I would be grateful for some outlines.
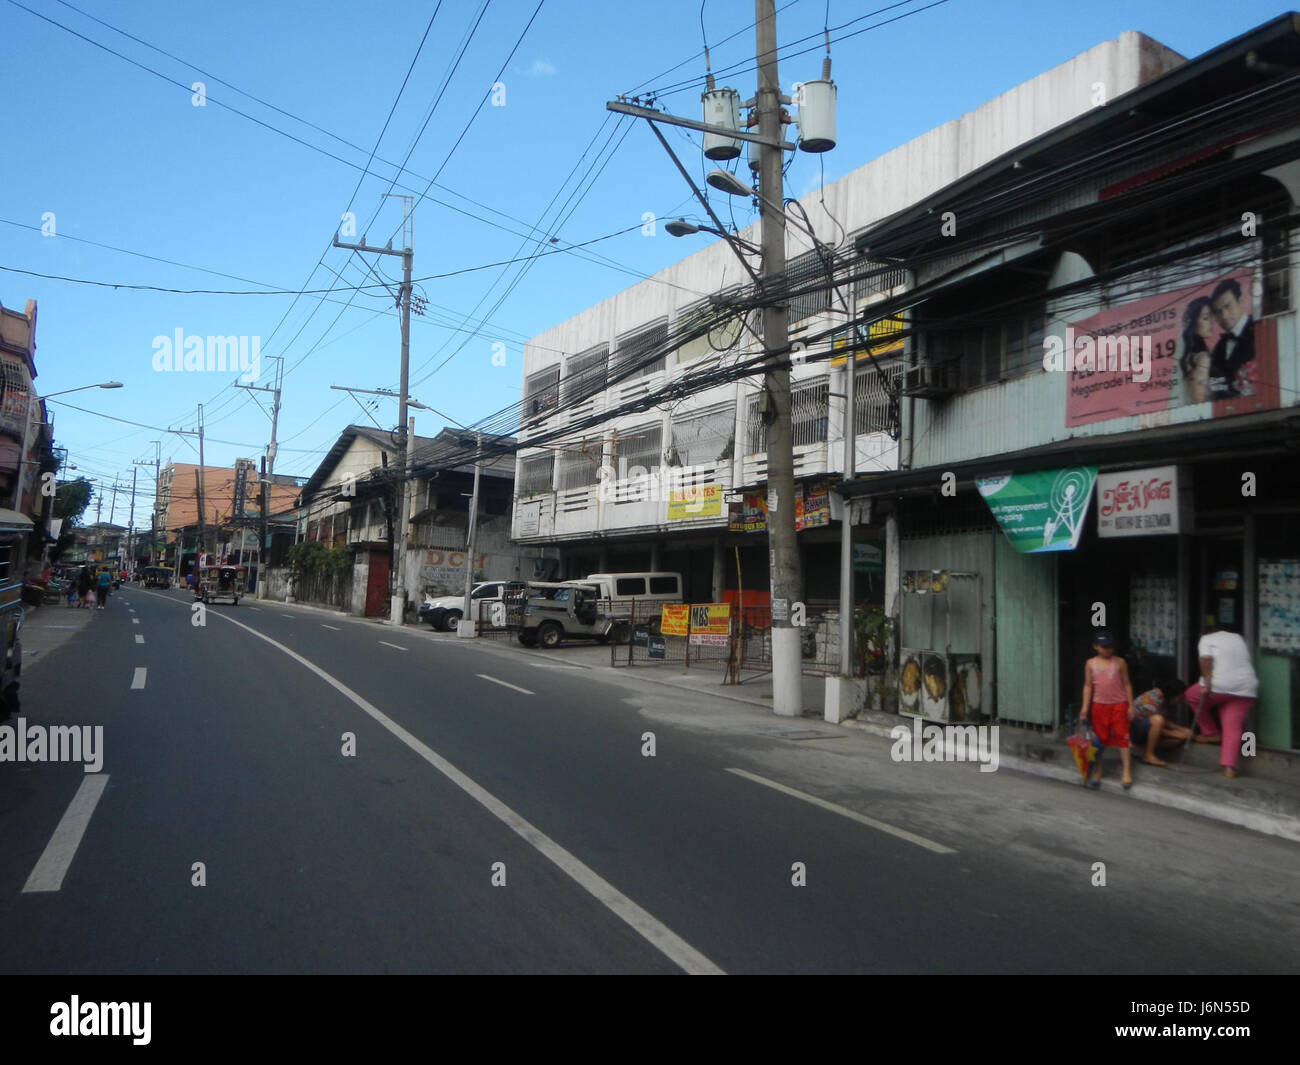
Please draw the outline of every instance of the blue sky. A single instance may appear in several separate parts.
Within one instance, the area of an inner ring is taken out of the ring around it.
[[[5,59],[0,75],[7,151],[0,208],[0,266],[118,285],[289,293],[221,296],[100,287],[0,270],[0,302],[11,309],[38,300],[37,392],[45,394],[116,378],[125,389],[81,392],[64,400],[119,422],[52,401],[57,436],[81,474],[129,482],[133,461],[153,458],[198,461],[190,438],[165,431],[195,428],[197,404],[205,404],[208,464],[226,465],[264,451],[270,420],[230,374],[155,371],[155,337],[224,335],[260,337],[262,384],[270,384],[273,355],[286,359],[277,472],[309,475],[346,423],[371,424],[353,399],[328,387],[395,388],[399,334],[391,298],[378,285],[359,257],[327,245],[349,204],[371,244],[401,243],[402,204],[382,196],[410,151],[396,194],[422,195],[414,214],[414,272],[429,310],[411,326],[412,396],[461,422],[471,424],[520,398],[522,341],[693,251],[691,240],[641,234],[642,215],[697,215],[684,182],[643,123],[608,115],[603,104],[618,94],[677,85],[659,98],[672,112],[698,118],[703,65],[698,0],[665,0],[653,5],[545,1],[523,0],[443,0],[413,67],[413,60],[437,3],[407,0],[228,0],[218,5],[88,0],[0,0]],[[877,17],[852,22],[894,1],[777,0],[781,44],[814,34],[808,54],[782,61],[782,86],[819,76],[821,27],[852,23],[840,36],[911,10],[917,13],[833,44],[839,146],[822,158],[800,154],[787,173],[787,191],[798,195],[834,178],[1121,32],[1137,29],[1191,58],[1284,12],[1277,0],[1025,2],[910,0]],[[715,71],[753,57],[753,4],[745,0],[706,0],[702,13]],[[684,130],[674,142],[687,165],[700,173],[701,156]],[[385,428],[397,424],[396,401],[378,399],[370,413]],[[747,70],[718,79],[750,97],[755,75]],[[720,215],[742,226],[753,220],[716,193]],[[446,422],[417,411],[417,433],[433,436]],[[368,257],[387,279],[400,277],[400,259]],[[29,8],[121,54],[113,55],[23,9]],[[525,268],[489,265],[545,251]],[[204,81],[208,103],[196,108],[189,85]],[[501,69],[504,99],[494,107],[488,97]],[[39,232],[48,211],[54,213],[54,237]],[[150,492],[137,495],[137,525]],[[340,291],[294,297],[302,289]]]

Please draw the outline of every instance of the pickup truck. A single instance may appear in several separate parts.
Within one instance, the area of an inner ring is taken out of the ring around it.
[[[465,606],[463,595],[452,596],[427,597],[421,605],[418,612],[419,620],[428,622],[436,631],[457,631]],[[489,607],[479,605],[503,601],[523,594],[525,583],[517,580],[499,580],[478,583],[471,591],[471,609],[476,620],[480,610],[486,611]]]

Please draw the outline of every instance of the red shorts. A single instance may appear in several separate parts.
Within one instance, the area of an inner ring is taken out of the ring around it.
[[[1125,702],[1104,704],[1094,702],[1091,706],[1089,715],[1092,729],[1104,747],[1126,748],[1130,746],[1128,711],[1129,704]]]

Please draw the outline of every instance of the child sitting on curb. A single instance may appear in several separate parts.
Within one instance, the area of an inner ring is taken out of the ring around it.
[[[1156,681],[1150,690],[1137,697],[1134,703],[1136,715],[1130,727],[1131,741],[1144,749],[1140,755],[1142,762],[1157,767],[1166,767],[1168,763],[1158,758],[1155,753],[1158,747],[1174,747],[1183,744],[1190,735],[1190,730],[1169,720],[1165,713],[1184,702],[1185,684],[1178,679]]]

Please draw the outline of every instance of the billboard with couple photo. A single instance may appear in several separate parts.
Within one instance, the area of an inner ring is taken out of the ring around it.
[[[1066,427],[1207,403],[1205,417],[1219,417],[1272,409],[1279,407],[1276,322],[1257,322],[1252,270],[1246,268],[1205,282],[1121,305],[1071,324],[1067,332],[1075,363],[1067,368]],[[1123,352],[1123,363],[1116,369],[1106,353]]]

